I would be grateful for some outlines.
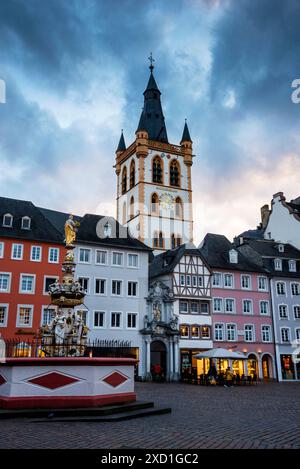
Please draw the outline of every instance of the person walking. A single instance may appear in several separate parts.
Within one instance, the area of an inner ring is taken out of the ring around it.
[[[233,377],[234,377],[233,373],[230,368],[229,366],[226,371],[226,385],[227,387],[231,387],[233,384]]]

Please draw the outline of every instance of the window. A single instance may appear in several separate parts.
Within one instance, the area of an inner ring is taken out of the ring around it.
[[[178,161],[173,159],[170,164],[170,185],[173,186],[179,187],[180,185],[180,169]]]
[[[95,294],[98,295],[106,295],[106,279],[96,278],[95,281]]]
[[[231,274],[224,274],[224,287],[227,288],[233,288],[233,275]]]
[[[282,260],[280,259],[275,259],[274,262],[274,267],[276,271],[281,271],[282,269]]]
[[[111,315],[111,327],[114,328],[121,328],[121,313],[119,312],[112,312]]]
[[[127,210],[126,203],[124,200],[123,204],[122,219],[122,223],[125,224],[126,224],[127,220]]]
[[[223,341],[224,339],[224,329],[223,324],[216,323],[214,326],[214,332],[215,340],[218,341]]]
[[[213,282],[212,282],[214,287],[221,287],[222,283],[222,278],[221,273],[213,273]]]
[[[0,273],[0,292],[6,292],[6,293],[10,291],[10,274],[6,273]]]
[[[179,312],[182,313],[188,313],[188,302],[186,301],[180,301],[179,306]]]
[[[57,248],[52,248],[54,247],[50,248],[49,249],[48,259],[49,263],[58,263],[59,261],[59,249]]]
[[[3,258],[4,256],[4,243],[2,242],[0,242],[0,258]]]
[[[59,277],[52,277],[48,276],[50,277],[44,277],[44,293],[48,293],[50,285],[54,284],[57,280],[58,282]]]
[[[192,283],[193,287],[197,287],[197,276],[193,275],[192,278]]]
[[[244,328],[244,337],[246,342],[253,342],[254,340],[254,326],[252,325],[245,325]]]
[[[238,262],[238,254],[236,250],[232,249],[229,252],[229,262],[232,263],[237,264]]]
[[[19,306],[18,309],[17,323],[17,327],[30,327],[32,326],[33,306]]]
[[[135,184],[135,162],[136,161],[132,160],[130,166],[130,188],[133,188]]]
[[[198,287],[202,287],[203,285],[203,278],[200,276],[198,276]]]
[[[151,197],[151,213],[156,214],[159,212],[159,199],[157,194],[155,192]]]
[[[121,296],[122,292],[122,281],[120,280],[112,280],[112,295],[117,296]]]
[[[21,274],[20,283],[20,293],[34,293],[35,287],[35,276],[33,275],[29,275]]]
[[[290,342],[290,329],[288,328],[282,328],[281,331],[281,339],[282,343],[286,343]]]
[[[192,326],[191,329],[191,338],[194,339],[199,339],[200,337],[200,327],[198,326]]]
[[[112,255],[112,265],[115,266],[122,266],[123,262],[123,253],[115,252],[113,252]]]
[[[130,329],[136,329],[137,327],[137,313],[127,313],[127,328]]]
[[[295,330],[295,337],[299,344],[300,338],[300,329],[298,328],[296,329]]]
[[[248,275],[242,275],[241,278],[241,288],[243,289],[247,289],[248,291],[251,287],[251,277]]]
[[[252,314],[253,312],[252,301],[250,300],[243,300],[243,313],[246,314]]]
[[[176,247],[176,240],[175,235],[176,234],[172,233],[171,238],[171,249],[175,249]]]
[[[87,295],[89,292],[89,278],[85,277],[80,277],[79,276],[78,281],[80,284],[82,288],[85,292]]]
[[[269,305],[268,301],[260,301],[260,314],[263,315],[268,315],[269,313]]]
[[[137,296],[138,286],[138,282],[130,281],[128,281],[128,296],[135,297]]]
[[[112,227],[110,223],[109,222],[106,222],[105,226],[104,224],[104,237],[109,238],[112,234]]]
[[[10,214],[5,214],[3,217],[3,226],[6,227],[12,227],[13,221],[13,216]]]
[[[190,312],[193,314],[198,314],[199,312],[199,305],[197,301],[191,301],[190,308]]]
[[[300,284],[298,283],[292,283],[291,286],[291,291],[293,296],[299,296],[300,294]]]
[[[185,325],[181,325],[180,328],[180,334],[181,338],[188,338],[189,336],[189,326]]]
[[[297,305],[293,307],[294,314],[294,318],[296,319],[300,319],[300,306],[298,305]]]
[[[282,319],[288,319],[288,317],[287,306],[285,305],[279,305],[279,318]]]
[[[31,226],[31,218],[26,216],[24,217],[22,217],[21,226],[22,230],[23,229],[29,230]]]
[[[107,263],[107,251],[100,250],[96,250],[96,264],[101,265],[106,265]]]
[[[237,333],[236,326],[235,324],[228,324],[226,325],[227,333],[227,340],[230,341],[236,341],[236,337]]]
[[[128,267],[133,268],[138,268],[138,255],[136,254],[128,254]]]
[[[94,311],[94,319],[93,324],[94,328],[104,328],[105,326],[104,327],[105,312],[101,311]]]
[[[8,305],[6,304],[0,304],[0,327],[7,327],[8,311]]]
[[[282,253],[284,252],[284,245],[283,244],[279,244],[278,247],[278,251]]]
[[[235,311],[235,304],[234,299],[232,299],[226,298],[225,301],[225,312],[228,313],[234,313]]]
[[[156,156],[153,160],[152,165],[152,181],[159,184],[163,183],[163,168],[162,170],[163,165],[161,160],[160,157]]]
[[[176,197],[175,202],[175,214],[176,218],[183,219],[183,205],[182,201],[180,197]]]
[[[186,277],[186,286],[189,287],[191,286],[191,277],[192,276],[188,275]]]
[[[289,260],[289,271],[292,272],[296,272],[296,261],[294,260]]]
[[[261,328],[262,338],[262,342],[271,342],[271,326],[267,325],[263,325]]]
[[[258,289],[261,291],[266,291],[267,289],[267,281],[266,277],[260,277],[262,276],[258,277]]]
[[[201,331],[201,335],[202,339],[209,339],[210,337],[210,327],[208,326],[202,326]]]
[[[42,248],[39,246],[31,246],[31,252],[30,259],[31,261],[40,262],[41,260]]]
[[[208,303],[201,303],[200,306],[200,313],[203,314],[208,314],[209,310],[208,305]]]
[[[185,286],[185,275],[180,275],[180,284],[181,286]]]
[[[90,249],[80,248],[79,251],[79,262],[82,263],[90,263],[91,251]]]
[[[56,312],[57,311],[53,308],[43,307],[42,312],[42,326],[44,326],[49,325],[55,316]]]
[[[222,312],[223,308],[223,300],[220,298],[214,298],[213,301],[213,311],[216,312]]]
[[[124,167],[122,173],[122,178],[121,182],[122,188],[122,194],[123,194],[127,192],[127,169],[128,168]]]
[[[13,244],[12,247],[12,253],[11,258],[15,260],[22,260],[23,256],[23,245],[21,244]]]
[[[285,295],[285,283],[283,282],[277,282],[276,286],[277,290],[277,294],[280,295]]]
[[[130,200],[130,219],[134,218],[134,197],[132,196]]]

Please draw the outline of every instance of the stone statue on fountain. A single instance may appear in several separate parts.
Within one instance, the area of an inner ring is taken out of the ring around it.
[[[45,354],[49,356],[80,356],[84,354],[88,330],[84,323],[83,316],[83,312],[74,309],[84,303],[85,292],[80,283],[74,278],[76,265],[74,261],[74,251],[77,232],[80,224],[72,218],[71,214],[65,224],[65,239],[66,253],[62,267],[63,277],[61,283],[57,281],[49,286],[49,293],[51,300],[51,305],[57,306],[57,312],[49,324],[40,330],[42,341],[42,349]]]

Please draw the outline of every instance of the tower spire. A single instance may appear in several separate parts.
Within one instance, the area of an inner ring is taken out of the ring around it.
[[[180,143],[184,142],[188,142],[192,143],[192,142],[189,131],[187,123],[187,119],[185,119],[185,123],[183,132],[182,136],[181,141]]]
[[[118,146],[116,151],[118,152],[122,152],[126,150],[125,140],[124,137],[123,132],[123,128],[121,131],[121,134]]]
[[[144,106],[140,117],[139,124],[137,130],[146,130],[148,133],[148,138],[151,140],[163,142],[168,144],[168,139],[162,107],[160,97],[161,93],[156,83],[153,73],[154,66],[153,64],[154,60],[151,52],[149,57],[150,65],[149,67],[150,71],[150,75],[146,89],[143,94],[144,94]]]

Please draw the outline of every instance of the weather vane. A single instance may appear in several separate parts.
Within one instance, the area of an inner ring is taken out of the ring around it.
[[[149,55],[148,59],[150,62],[150,67],[149,67],[152,74],[153,68],[154,70],[154,65],[152,64],[156,61],[153,59],[152,52],[150,52],[150,57]]]

